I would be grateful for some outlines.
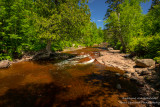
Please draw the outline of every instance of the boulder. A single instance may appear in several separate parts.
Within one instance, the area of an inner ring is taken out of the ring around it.
[[[121,76],[121,74],[119,73],[114,74],[117,76]]]
[[[10,62],[7,60],[2,60],[4,61],[0,61],[0,68],[8,68],[10,66]]]
[[[137,59],[136,62],[136,66],[143,67],[148,67],[155,66],[155,61],[152,59]]]
[[[121,85],[119,84],[117,84],[116,87],[117,89],[121,89]]]

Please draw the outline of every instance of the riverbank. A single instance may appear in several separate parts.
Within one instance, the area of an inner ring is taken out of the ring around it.
[[[159,97],[160,89],[159,91],[160,86],[160,82],[159,69],[158,70],[159,65],[155,65],[153,60],[153,66],[143,67],[142,66],[140,67],[137,66],[138,63],[137,62],[134,58],[132,59],[126,56],[129,56],[127,55],[122,53],[121,54],[119,50],[111,50],[107,51],[105,50],[100,52],[101,57],[96,58],[97,61],[102,64],[106,66],[111,67],[117,68],[126,72],[123,75],[119,74],[116,75],[121,76],[125,78],[130,80],[132,82],[137,84],[139,88],[138,93],[139,91],[140,96],[145,97],[149,97],[147,98],[153,97],[157,98],[153,101],[153,99],[141,99],[146,102],[154,103],[154,101],[160,101]],[[147,61],[152,61],[151,59],[147,59]],[[148,62],[149,64],[151,63],[149,62]]]
[[[52,61],[54,59],[50,57],[56,57],[56,59],[59,59],[57,58],[62,56],[63,57],[67,57],[63,54],[59,55],[58,54],[58,53],[62,53],[74,51],[79,50],[87,47],[82,46],[79,46],[77,47],[73,47],[67,48],[62,51],[58,51],[53,53],[51,53],[51,55],[48,54],[44,51],[43,50],[38,52],[30,52],[26,53],[19,59],[13,59],[13,61],[5,60],[0,61],[0,70],[2,68],[6,68],[10,67],[13,63],[19,63],[24,61],[39,60],[46,60],[51,58]],[[57,56],[55,55],[58,55],[58,57]]]
[[[129,80],[119,76],[117,74],[123,75],[123,71],[113,67],[107,67],[103,65],[96,61],[88,64],[84,64],[82,63],[91,60],[86,57],[91,57],[95,59],[99,57],[99,52],[100,52],[106,49],[95,47],[90,48],[84,48],[79,50],[68,52],[66,54],[77,55],[77,56],[62,61],[56,60],[56,63],[54,60],[48,61],[24,61],[19,63],[15,63],[10,67],[6,69],[1,69],[0,72],[0,106],[14,106],[12,105],[19,106],[24,106],[25,103],[27,103],[27,107],[35,105],[36,106],[48,105],[55,106],[81,107],[90,107],[88,106],[104,107],[108,106],[125,107],[123,106],[129,107],[131,104],[124,104],[121,102],[135,102],[140,100],[130,99],[124,99],[122,98],[134,97],[138,96],[136,83],[131,83]],[[74,63],[78,61],[78,64]]]

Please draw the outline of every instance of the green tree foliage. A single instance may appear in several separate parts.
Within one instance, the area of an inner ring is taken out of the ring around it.
[[[33,51],[38,51],[45,48],[49,54],[53,50],[61,50],[64,48],[69,47],[74,45],[77,46],[80,44],[91,45],[95,43],[99,43],[103,41],[103,33],[102,29],[97,29],[97,25],[90,22],[90,16],[91,16],[89,8],[87,4],[88,0],[31,0],[0,0],[0,60],[7,59],[17,58],[21,56],[24,52]],[[89,35],[91,43],[87,43],[86,40]]]
[[[97,29],[97,27],[96,23],[92,22],[88,24],[85,28],[85,29],[82,30],[84,37],[83,36],[82,40],[84,43],[85,44],[88,46],[91,46],[95,44],[99,44],[103,42],[104,40],[104,33],[101,27]]]
[[[143,23],[144,23],[145,35],[155,35],[156,33],[160,33],[160,5],[155,5],[153,9],[151,9],[147,15],[145,17]]]
[[[31,26],[32,22],[29,17],[31,13],[30,9],[32,9],[32,0],[0,0],[0,11],[1,9],[0,18],[0,29],[1,29],[0,33],[0,37],[2,41],[0,42],[1,46],[0,49],[1,55],[5,56],[4,57],[17,55],[17,53],[21,53],[22,47],[22,45],[26,43],[26,39],[33,34],[34,30],[32,30],[33,26],[32,25]]]
[[[160,5],[160,1],[158,0],[152,0],[152,2],[151,9],[149,10],[153,9],[155,5]]]
[[[137,55],[149,58],[154,58],[155,56],[157,60],[159,58],[159,54],[158,54],[160,50],[159,46],[160,46],[159,42],[160,34],[160,5],[157,4],[159,3],[155,1],[155,5],[152,8],[148,13],[149,14],[143,15],[142,13],[140,4],[141,2],[145,2],[145,0],[124,0],[123,3],[119,4],[117,10],[111,11],[109,15],[108,14],[108,18],[105,22],[106,26],[107,29],[105,30],[107,38],[111,45],[113,45],[125,52],[135,52]]]
[[[114,11],[119,12],[120,7],[120,3],[121,5],[124,0],[107,0],[106,3],[107,4],[109,5],[105,15],[105,19],[107,19],[110,15],[111,12],[116,12]]]
[[[39,37],[47,40],[47,45],[46,50],[49,52],[51,52],[51,42],[54,40],[60,40],[58,39],[64,40],[68,40],[72,39],[72,41],[79,38],[81,29],[90,21],[90,13],[88,7],[85,3],[85,1],[81,1],[79,5],[78,3],[80,2],[77,0],[64,0],[56,2],[51,0],[45,1],[41,0],[37,0],[36,3],[37,10],[40,15],[36,18],[37,24],[39,27],[38,29],[39,33]],[[40,8],[39,10],[39,6],[43,6]]]
[[[128,48],[129,50],[128,45],[129,47],[130,38],[132,38],[134,36],[138,35],[142,35],[141,27],[142,23],[142,20],[143,18],[141,14],[140,2],[136,0],[125,0],[119,7],[120,12],[119,10],[118,14],[115,10],[115,12],[111,12],[110,17],[107,19],[106,24],[107,22],[107,27],[113,32],[113,36],[114,36],[119,39],[122,45],[122,50],[125,52]],[[116,41],[114,42],[117,42],[117,39],[115,39]]]

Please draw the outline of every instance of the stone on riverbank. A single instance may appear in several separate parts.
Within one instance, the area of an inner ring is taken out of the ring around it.
[[[7,60],[2,60],[4,61],[0,61],[0,68],[8,68],[10,66],[10,62]]]
[[[116,87],[117,89],[121,89],[121,85],[119,84],[117,84]]]
[[[155,61],[152,59],[137,59],[136,62],[136,66],[141,67],[145,67],[143,68],[148,67],[155,66]]]

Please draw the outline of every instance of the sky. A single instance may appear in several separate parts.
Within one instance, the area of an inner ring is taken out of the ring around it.
[[[88,3],[91,13],[91,21],[96,23],[97,25],[97,27],[101,27],[104,28],[103,24],[103,20],[108,7],[106,3],[104,2],[107,0],[89,0],[89,3]],[[152,0],[150,0],[150,1],[145,3],[141,3],[142,11],[143,9],[143,14],[147,14],[148,10],[151,6]]]

